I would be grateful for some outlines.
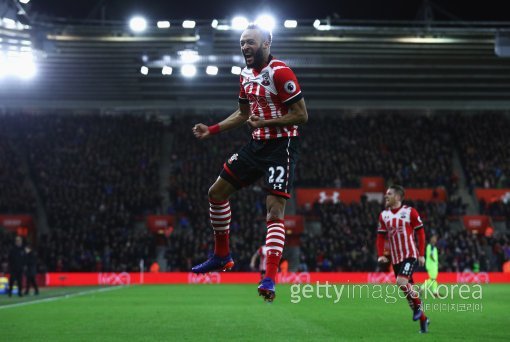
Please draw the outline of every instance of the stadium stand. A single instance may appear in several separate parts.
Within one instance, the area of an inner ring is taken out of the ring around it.
[[[489,188],[510,188],[510,143],[507,138],[510,127],[510,122],[509,117],[500,113],[481,113],[477,115],[467,116],[458,116],[455,120],[455,130],[461,157],[468,183],[472,192],[476,187]]]
[[[0,124],[0,213],[8,214],[29,213],[34,213],[35,209],[35,197],[27,183],[27,175],[22,172],[19,147],[15,145],[19,140],[19,131],[15,130],[13,132],[12,127],[18,127],[25,122],[14,116],[1,116],[2,124]]]

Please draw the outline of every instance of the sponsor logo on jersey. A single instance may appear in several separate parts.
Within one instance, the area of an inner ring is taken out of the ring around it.
[[[270,81],[269,74],[268,72],[264,72],[262,75],[262,79],[263,79],[261,83],[264,86],[268,86],[270,85]]]

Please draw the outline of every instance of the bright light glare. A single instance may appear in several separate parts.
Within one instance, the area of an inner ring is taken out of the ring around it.
[[[185,77],[193,77],[195,76],[197,71],[195,66],[193,65],[189,65],[189,64],[187,65],[183,65],[181,68],[181,74]]]
[[[170,27],[170,22],[168,21],[158,21],[157,23],[157,27],[161,29],[168,28]]]
[[[149,70],[150,69],[146,66],[142,66],[140,69],[141,74],[146,75],[148,74]]]
[[[321,23],[319,19],[316,19],[313,24],[314,28],[318,28],[321,24]]]
[[[274,28],[276,24],[275,20],[272,16],[266,15],[261,15],[256,19],[255,24],[269,31],[272,31]]]
[[[217,75],[218,71],[218,67],[216,66],[207,66],[206,70],[206,74],[211,75]]]
[[[147,22],[144,18],[140,17],[134,17],[129,21],[129,25],[132,31],[136,32],[140,32],[144,31],[147,27]]]
[[[295,20],[285,20],[284,25],[284,27],[289,28],[296,28],[297,26],[297,21]]]
[[[17,25],[16,26],[16,21],[12,19],[8,18],[4,18],[2,19],[3,23],[3,27],[4,26],[8,29],[16,29]]]
[[[231,71],[231,73],[236,75],[240,75],[242,70],[239,66],[232,66]]]
[[[163,66],[162,71],[162,75],[171,75],[173,71],[172,67],[167,66]]]
[[[200,58],[197,51],[191,50],[181,50],[183,51],[178,51],[178,55],[180,55],[181,59],[182,62],[185,63],[189,64],[190,63],[196,63]]]
[[[237,30],[242,30],[246,29],[247,26],[248,28],[249,23],[247,18],[239,16],[232,18],[231,25],[232,29]]]
[[[191,29],[195,27],[196,23],[195,21],[189,20],[185,20],[184,22],[183,20],[182,26],[183,28],[187,28]]]
[[[12,76],[24,79],[28,79],[32,78],[36,75],[37,71],[36,66],[34,62],[33,57],[30,53],[22,53],[11,51],[9,51],[6,56],[0,51],[0,78],[4,76]]]
[[[25,4],[29,3],[31,1],[29,0],[19,0],[20,3]]]
[[[211,27],[216,28],[217,28],[217,27],[219,23],[217,19],[214,19],[211,24]]]

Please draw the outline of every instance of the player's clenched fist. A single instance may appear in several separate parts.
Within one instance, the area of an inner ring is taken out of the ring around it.
[[[196,124],[192,129],[194,136],[199,139],[204,139],[210,137],[210,133],[208,128],[209,127],[201,123],[198,123],[200,124]]]
[[[251,127],[255,128],[259,128],[264,127],[264,120],[258,116],[254,115],[251,115],[248,120],[248,123]]]

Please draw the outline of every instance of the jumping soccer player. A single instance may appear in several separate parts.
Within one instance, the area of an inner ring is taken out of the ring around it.
[[[283,62],[274,58],[270,53],[272,38],[271,33],[256,25],[251,25],[241,34],[240,47],[246,63],[240,77],[239,108],[226,119],[209,127],[201,123],[197,124],[193,127],[193,134],[200,139],[209,138],[215,134],[239,127],[247,123],[253,128],[252,140],[227,160],[219,176],[209,190],[210,218],[214,232],[215,244],[214,255],[206,261],[192,268],[192,272],[199,273],[231,269],[234,263],[229,250],[229,226],[231,219],[229,199],[233,193],[263,176],[266,190],[267,223],[266,244],[267,248],[266,275],[258,287],[258,294],[271,303],[275,297],[275,280],[285,241],[284,216],[286,201],[290,196],[294,178],[294,171],[298,156],[298,125],[306,123],[308,119],[307,111],[298,81],[292,70]]]
[[[409,304],[413,312],[413,321],[420,320],[420,333],[428,333],[429,320],[422,310],[422,304],[418,292],[413,289],[413,274],[417,260],[419,265],[423,267],[425,260],[424,256],[425,248],[425,234],[420,216],[414,208],[402,204],[405,195],[405,191],[403,187],[398,185],[392,185],[387,190],[385,196],[385,204],[387,209],[382,212],[379,217],[377,242],[378,262],[383,263],[388,262],[388,258],[384,256],[384,247],[385,235],[387,235],[389,240],[392,262],[397,284],[404,293]],[[415,246],[414,235],[415,231],[418,238],[418,247]]]
[[[426,291],[429,287],[434,296],[438,297],[438,285],[437,280],[439,264],[438,257],[438,250],[436,246],[437,240],[437,236],[433,234],[430,238],[429,243],[426,248],[426,258],[425,267],[427,271],[429,277],[423,285],[423,290]]]

